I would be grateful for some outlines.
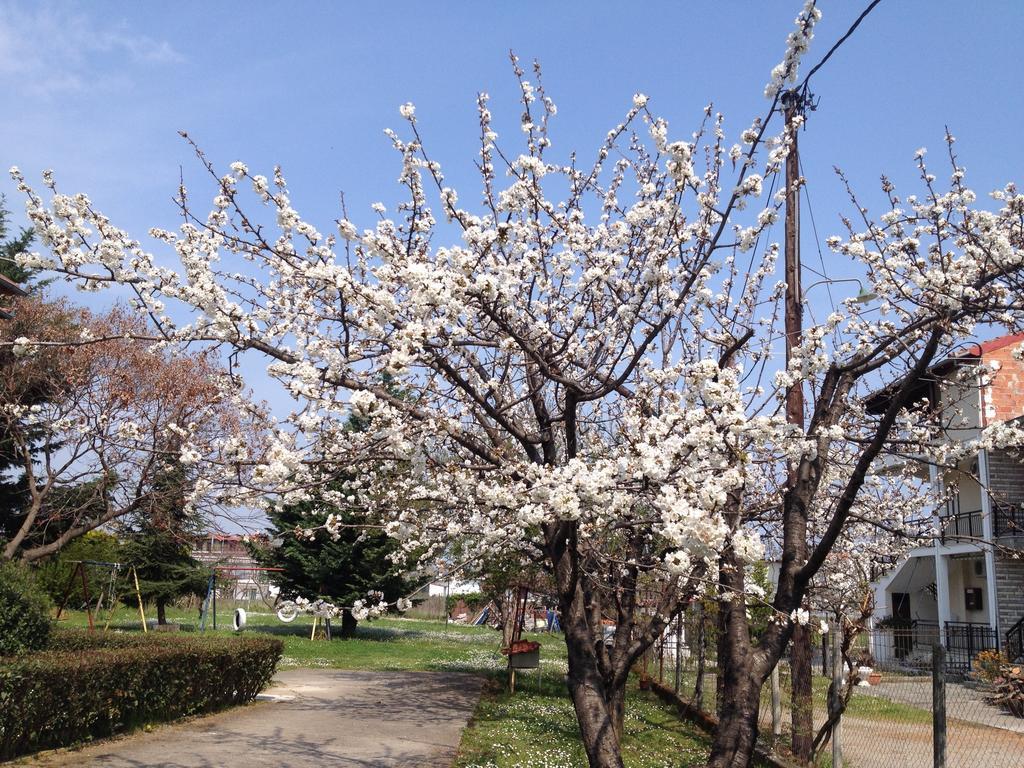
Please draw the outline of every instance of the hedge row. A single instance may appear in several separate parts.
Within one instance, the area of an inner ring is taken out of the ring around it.
[[[283,648],[280,640],[263,637],[196,637],[161,635],[146,636],[62,631],[55,633],[47,651],[0,659],[0,760],[47,748],[59,747],[106,736],[138,726],[212,711],[251,700],[270,683]]]

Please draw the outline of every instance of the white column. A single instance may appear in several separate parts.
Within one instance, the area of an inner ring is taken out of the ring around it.
[[[999,631],[998,610],[996,591],[994,519],[990,493],[988,453],[986,448],[979,452],[978,460],[979,477],[982,485],[981,492],[982,515],[986,580],[985,598],[989,617],[989,624],[998,635]]]
[[[951,620],[949,585],[949,573],[947,557],[943,554],[941,537],[942,527],[942,522],[939,505],[935,505],[933,512],[933,521],[936,531],[936,536],[933,542],[936,585],[936,596],[939,628],[938,632],[940,640],[944,644],[946,623]],[[941,491],[942,482],[935,464],[929,464],[930,483],[937,493]]]
[[[951,620],[949,585],[949,578],[948,557],[942,554],[938,547],[936,547],[935,560],[935,569],[937,593],[936,597],[938,609],[939,635],[944,644],[946,622]]]

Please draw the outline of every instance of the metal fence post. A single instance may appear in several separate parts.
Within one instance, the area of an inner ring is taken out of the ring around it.
[[[675,646],[675,666],[674,689],[677,696],[680,694],[681,684],[681,659],[682,637],[682,614],[678,614],[676,619]]]
[[[662,631],[659,646],[659,683],[664,684],[664,661],[665,639],[665,634],[663,629]]]
[[[773,748],[777,745],[781,738],[782,732],[782,717],[781,696],[779,667],[777,663],[773,668],[771,674],[771,702],[772,724],[772,740]]]
[[[842,755],[842,738],[841,729],[842,717],[839,713],[841,706],[841,696],[843,664],[842,651],[842,637],[841,622],[837,620],[832,629],[832,696],[831,707],[832,713],[838,715],[832,730],[832,765],[837,768],[841,768],[843,764]]]
[[[947,741],[946,720],[945,675],[946,650],[941,643],[935,643],[933,647],[932,662],[932,695],[933,717],[933,768],[946,768],[946,745]]]

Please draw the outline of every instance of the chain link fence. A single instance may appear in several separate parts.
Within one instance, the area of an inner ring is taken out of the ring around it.
[[[814,644],[812,709],[815,734],[819,734],[816,766],[842,765],[851,768],[1024,768],[1024,719],[989,701],[1000,673],[1008,668],[995,649],[995,635],[977,627],[935,626],[916,624],[873,630],[858,636],[837,666],[831,642]],[[647,661],[647,675],[675,692],[682,699],[714,717],[719,694],[714,627],[698,610],[689,612],[667,630]],[[762,690],[759,722],[760,740],[765,749],[789,757],[792,729],[791,671],[788,658],[782,660]],[[850,695],[841,711],[837,740],[830,729],[821,732],[829,717],[834,678],[841,682],[837,690]],[[852,673],[853,686],[846,684]]]

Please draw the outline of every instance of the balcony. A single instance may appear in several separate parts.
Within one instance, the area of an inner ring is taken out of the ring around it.
[[[946,514],[940,518],[940,539],[942,543],[961,541],[979,541],[984,539],[983,513],[980,509],[964,511],[960,507],[958,497],[954,497],[946,503]],[[997,538],[1007,536],[1024,536],[1024,511],[1015,505],[997,504],[993,503],[994,534]]]

